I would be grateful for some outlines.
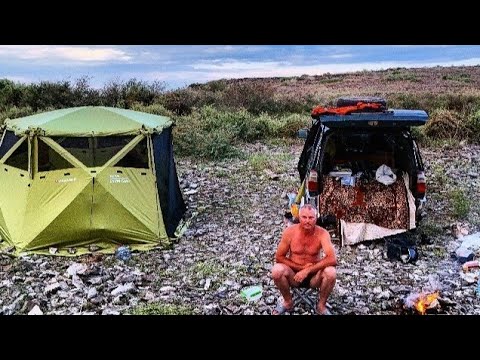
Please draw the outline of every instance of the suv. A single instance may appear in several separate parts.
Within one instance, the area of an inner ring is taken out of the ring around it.
[[[298,163],[298,170],[302,184],[295,200],[291,205],[297,210],[299,205],[306,202],[314,204],[318,209],[318,224],[324,226],[335,225],[343,244],[351,244],[366,240],[385,237],[415,228],[421,216],[425,201],[426,185],[423,162],[417,145],[410,131],[411,127],[423,125],[428,121],[428,114],[422,110],[409,110],[387,109],[385,99],[370,97],[340,98],[335,108],[316,107],[312,112],[313,123],[309,130],[303,131],[306,141]]]

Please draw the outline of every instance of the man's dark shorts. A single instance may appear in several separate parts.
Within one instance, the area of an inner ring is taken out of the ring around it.
[[[317,274],[315,273],[311,274],[309,274],[300,284],[298,287],[308,288],[312,286],[310,286],[310,280]]]

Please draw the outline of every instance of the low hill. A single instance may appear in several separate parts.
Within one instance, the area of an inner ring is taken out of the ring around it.
[[[193,84],[189,88],[196,91],[220,91],[231,87],[248,85],[253,86],[265,86],[274,89],[275,94],[282,96],[294,95],[299,96],[312,96],[316,98],[331,98],[342,95],[379,95],[387,98],[400,93],[437,95],[446,94],[480,95],[480,66],[442,67],[438,66],[430,68],[399,68],[377,71],[364,71],[340,74],[328,74],[312,76],[263,78],[248,78],[213,81],[205,84]]]

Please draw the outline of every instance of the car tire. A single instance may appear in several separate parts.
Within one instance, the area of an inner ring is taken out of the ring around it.
[[[386,100],[382,98],[378,97],[374,97],[365,96],[361,97],[340,97],[337,101],[337,107],[354,106],[356,106],[358,102],[367,103],[376,103],[380,104],[384,107],[386,107]]]

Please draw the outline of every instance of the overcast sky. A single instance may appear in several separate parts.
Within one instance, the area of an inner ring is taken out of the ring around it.
[[[44,45],[0,45],[0,78],[5,78],[24,83],[67,80],[72,81],[84,76],[90,77],[90,84],[94,87],[101,87],[110,80],[126,80],[134,78],[151,82],[156,80],[164,82],[171,89],[181,87],[194,83],[201,83],[216,79],[229,78],[319,75],[326,73],[340,73],[364,70],[376,70],[397,67],[413,67],[480,65],[480,46],[407,45],[403,46],[365,45],[346,46],[320,45],[297,46],[271,45],[195,45],[191,46],[155,45],[137,46],[81,45]]]

